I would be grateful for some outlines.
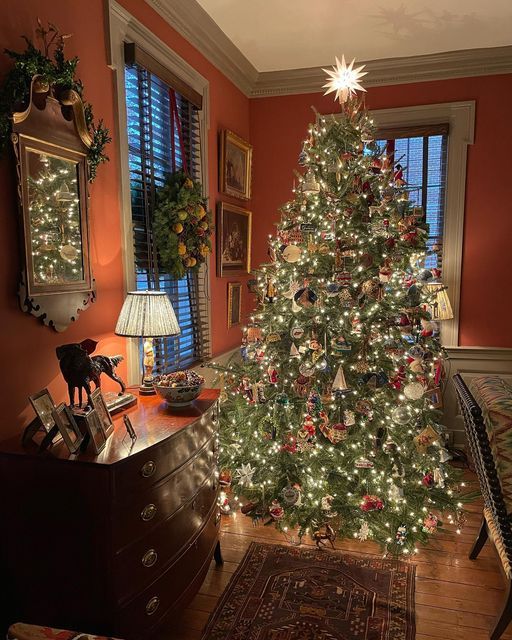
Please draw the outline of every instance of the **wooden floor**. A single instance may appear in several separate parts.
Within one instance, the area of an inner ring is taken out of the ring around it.
[[[468,554],[478,530],[481,516],[481,503],[476,502],[466,508],[469,512],[467,522],[460,536],[455,533],[437,534],[428,549],[421,549],[413,561],[417,564],[416,593],[416,610],[417,640],[488,640],[490,630],[501,606],[504,595],[504,580],[500,572],[497,556],[491,546],[487,543],[476,561],[468,560]],[[223,516],[221,539],[224,561],[224,567],[216,567],[213,563],[199,593],[184,612],[181,618],[160,632],[156,640],[199,640],[203,629],[219,598],[252,540],[257,541],[286,544],[284,537],[271,526],[252,526],[251,519],[239,513],[231,516]],[[374,544],[348,540],[336,542],[337,549],[350,552],[365,553],[379,553]],[[512,639],[512,624],[503,636],[503,640]],[[312,544],[309,539],[305,544]]]

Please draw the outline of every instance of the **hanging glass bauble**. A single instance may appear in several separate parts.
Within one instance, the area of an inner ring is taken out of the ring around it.
[[[392,421],[400,425],[405,425],[411,420],[412,416],[408,408],[404,406],[398,406],[392,410],[391,415]]]
[[[65,244],[67,245],[62,246],[59,252],[62,258],[68,262],[72,263],[76,259],[78,255],[78,250],[74,246],[70,244]]]
[[[419,400],[423,396],[424,392],[424,387],[421,383],[417,382],[412,382],[405,385],[404,390],[404,394],[408,399],[413,400]]]
[[[308,377],[312,376],[314,373],[316,368],[314,363],[309,362],[302,362],[299,367],[299,371],[303,376]]]

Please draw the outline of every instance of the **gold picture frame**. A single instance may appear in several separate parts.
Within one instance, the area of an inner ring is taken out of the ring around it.
[[[233,132],[227,129],[221,131],[220,136],[219,183],[219,188],[221,192],[234,197],[245,200],[249,200],[251,196],[252,156],[252,146]]]
[[[252,212],[225,202],[218,203],[216,236],[217,276],[221,277],[246,274],[250,273],[251,263]]]
[[[241,310],[242,288],[242,284],[238,282],[228,282],[228,321],[227,323],[228,329],[241,323]]]

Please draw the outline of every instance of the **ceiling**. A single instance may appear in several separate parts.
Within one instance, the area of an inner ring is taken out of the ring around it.
[[[196,0],[259,72],[331,65],[335,57],[344,54],[349,59],[370,60],[427,54],[458,50],[504,46],[512,44],[512,0],[376,0]]]

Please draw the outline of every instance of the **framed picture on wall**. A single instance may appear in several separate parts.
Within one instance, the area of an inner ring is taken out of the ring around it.
[[[250,272],[251,248],[251,230],[252,212],[228,203],[220,202],[218,206],[216,242],[217,240],[217,276],[221,277],[226,276],[246,274]]]
[[[251,198],[252,146],[241,138],[229,130],[223,130],[220,134],[219,185],[220,191],[228,195],[247,200]]]
[[[228,329],[233,326],[241,324],[241,303],[242,287],[241,283],[231,282],[228,285]]]

